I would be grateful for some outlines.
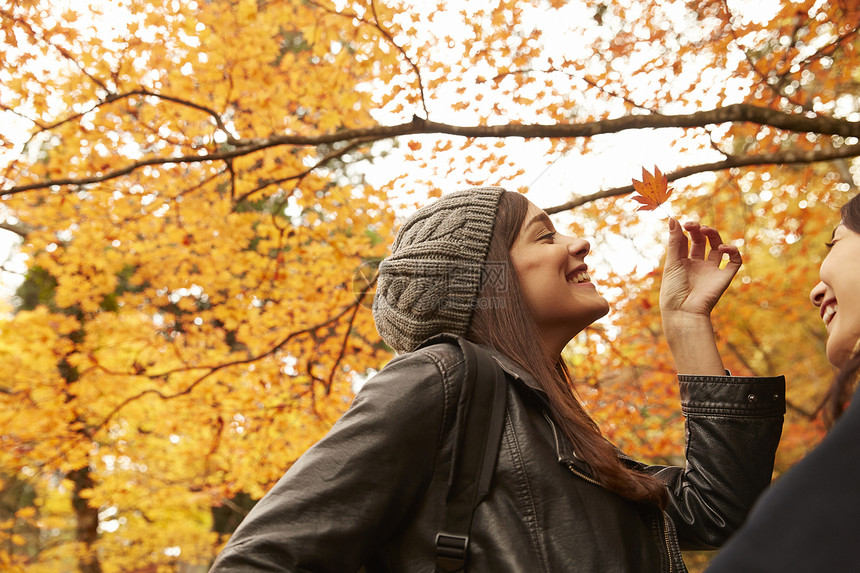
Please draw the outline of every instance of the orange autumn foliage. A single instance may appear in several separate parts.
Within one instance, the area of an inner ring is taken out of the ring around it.
[[[402,2],[398,0],[150,1],[96,2],[85,10],[41,0],[20,0],[0,9],[0,227],[15,238],[24,274],[0,328],[0,569],[12,571],[182,571],[205,568],[245,512],[350,404],[354,386],[390,359],[368,312],[375,264],[385,254],[401,215],[430,196],[469,185],[497,184],[524,191],[557,218],[559,227],[589,239],[591,273],[613,305],[611,316],[580,335],[565,352],[583,399],[610,438],[632,455],[657,463],[679,463],[683,455],[683,428],[672,364],[659,324],[657,295],[664,224],[626,199],[640,165],[661,163],[644,198],[653,205],[668,199],[667,175],[673,181],[672,210],[715,226],[742,249],[745,264],[714,316],[727,368],[739,375],[787,373],[789,410],[776,470],[781,474],[822,437],[816,406],[832,374],[823,354],[824,330],[807,300],[839,204],[857,190],[852,171],[859,152],[860,124],[855,117],[860,13],[847,3],[799,0],[753,14],[745,3],[644,0]],[[707,557],[689,555],[691,571]]]

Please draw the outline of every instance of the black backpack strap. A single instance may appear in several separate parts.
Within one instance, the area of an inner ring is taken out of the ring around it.
[[[447,503],[444,529],[436,535],[436,557],[437,571],[453,572],[464,570],[469,544],[469,537],[474,510],[489,492],[497,461],[504,423],[506,396],[506,382],[504,373],[496,361],[480,348],[462,338],[457,338],[464,355],[466,375],[461,388],[456,417],[452,463],[448,486]]]

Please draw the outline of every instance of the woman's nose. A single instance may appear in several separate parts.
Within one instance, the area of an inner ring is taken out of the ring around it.
[[[573,256],[584,258],[590,251],[590,244],[587,240],[578,238],[573,238],[569,241],[568,248],[569,253]]]
[[[824,296],[826,288],[826,286],[823,281],[819,281],[811,291],[809,296],[811,301],[814,306],[819,307],[823,301]]]

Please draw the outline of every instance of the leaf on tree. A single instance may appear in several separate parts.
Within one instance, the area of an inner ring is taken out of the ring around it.
[[[642,204],[637,210],[654,210],[671,196],[673,189],[668,187],[668,182],[666,177],[655,165],[653,175],[643,167],[642,172],[642,182],[633,178],[633,185],[635,190],[639,195],[634,195],[632,198]]]

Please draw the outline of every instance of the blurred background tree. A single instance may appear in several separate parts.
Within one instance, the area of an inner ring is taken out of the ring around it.
[[[683,430],[672,366],[658,322],[659,261],[667,215],[705,220],[741,247],[746,263],[716,316],[727,366],[737,375],[784,373],[789,376],[789,413],[776,467],[782,473],[822,437],[816,405],[832,374],[823,354],[824,330],[807,299],[840,203],[856,192],[854,159],[859,153],[857,37],[860,13],[850,0],[782,2],[620,0],[456,2],[261,0],[68,2],[20,0],[0,6],[0,224],[15,246],[3,273],[14,287],[0,332],[0,566],[7,571],[203,571],[247,510],[349,405],[354,387],[391,358],[369,316],[374,262],[385,255],[400,216],[442,192],[489,183],[525,192],[570,232],[590,238],[594,276],[616,310],[571,343],[567,354],[585,400],[609,436],[632,455],[654,462],[682,462]],[[652,213],[635,212],[630,179],[657,163],[676,189],[670,201]],[[701,568],[707,554],[689,554],[690,569]]]

